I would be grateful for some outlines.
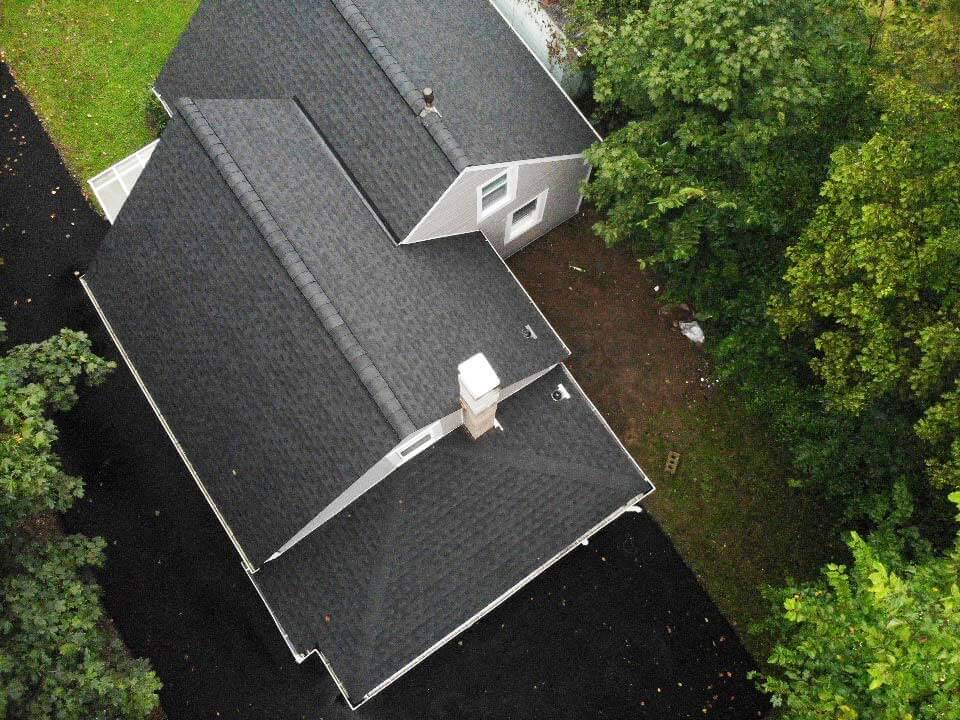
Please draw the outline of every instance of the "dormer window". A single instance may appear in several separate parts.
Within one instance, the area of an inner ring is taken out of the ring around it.
[[[482,219],[488,216],[514,199],[516,192],[516,168],[509,168],[481,186],[478,190],[478,218]]]

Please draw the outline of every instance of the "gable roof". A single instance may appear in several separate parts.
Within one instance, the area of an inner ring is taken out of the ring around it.
[[[298,98],[318,130],[363,191],[397,241],[407,235],[466,166],[579,153],[597,139],[591,127],[492,6],[484,0],[400,0],[388,4],[364,0],[204,0],[156,82],[157,88],[171,104],[180,97],[231,98]],[[439,112],[425,112],[421,91],[426,85],[435,88]]]
[[[126,351],[197,470],[247,563],[256,566],[313,516],[324,497],[334,497],[396,443],[397,435],[277,260],[184,121],[172,120],[153,156],[84,277]]]
[[[157,80],[156,87],[171,106],[180,97],[211,98],[299,98],[332,148],[354,176],[394,234],[401,240],[424,215],[457,175],[457,171],[335,6],[328,0],[207,0],[202,3]]]
[[[294,101],[183,100],[87,275],[87,282],[197,470],[250,566],[256,567],[410,433],[458,409],[456,364],[479,351],[488,354],[506,386],[554,365],[569,353],[489,244],[478,234],[413,246],[394,245],[302,110]],[[528,324],[536,333],[535,341],[523,335]]]
[[[599,139],[594,130],[489,0],[353,0],[417,88],[432,87],[443,120],[467,157],[470,166],[580,153]]]
[[[456,365],[477,352],[485,352],[506,387],[568,357],[568,350],[486,240],[478,233],[410,246],[396,246],[388,237],[338,161],[303,110],[290,101],[197,100],[195,104],[277,224],[304,267],[332,299],[338,313],[394,394],[416,430],[460,408]],[[527,338],[523,330],[529,325],[537,339]]]
[[[453,433],[400,468],[345,511],[252,577],[295,653],[320,652],[355,705],[489,609],[518,585],[532,578],[583,537],[653,489],[648,480],[621,448],[565,369],[560,366],[500,404],[497,415],[503,428],[472,442],[464,432]],[[562,383],[571,397],[555,402],[551,393]]]

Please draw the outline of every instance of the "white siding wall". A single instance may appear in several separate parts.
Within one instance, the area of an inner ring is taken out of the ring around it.
[[[580,203],[580,186],[588,177],[589,167],[581,155],[559,157],[465,169],[426,216],[403,242],[410,243],[481,230],[502,256],[509,256],[549,230],[576,214]],[[482,220],[478,218],[477,194],[480,187],[512,166],[516,169],[516,187],[513,199]],[[544,192],[548,191],[541,221],[513,241],[508,241],[508,222],[513,211]]]

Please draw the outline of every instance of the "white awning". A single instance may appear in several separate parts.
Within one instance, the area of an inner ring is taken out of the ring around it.
[[[149,144],[100,173],[88,181],[95,196],[110,223],[113,223],[147,163],[151,157],[159,140],[155,140]]]

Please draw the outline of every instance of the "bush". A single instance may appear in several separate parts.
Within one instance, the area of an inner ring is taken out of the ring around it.
[[[88,337],[76,331],[62,330],[59,334],[41,343],[17,346],[0,358],[0,542],[10,529],[33,515],[46,511],[65,512],[82,493],[82,481],[64,472],[59,458],[53,450],[58,434],[56,426],[47,416],[48,411],[68,411],[77,401],[77,386],[82,380],[91,385],[101,382],[115,364],[92,354]],[[0,341],[3,337],[3,324],[0,322]]]
[[[60,537],[43,542],[25,539],[25,522],[39,514],[69,509],[83,490],[82,480],[65,473],[53,448],[58,430],[46,414],[71,409],[77,401],[78,383],[97,384],[115,365],[92,353],[89,339],[82,333],[65,330],[44,342],[17,346],[0,358],[0,572],[0,718],[79,720],[143,719],[157,706],[159,682],[144,660],[131,660],[103,617],[99,587],[82,577],[86,567],[103,565],[103,541],[80,536]]]
[[[0,580],[0,717],[71,720],[142,720],[157,707],[160,682],[144,660],[131,660],[119,640],[109,632],[101,607],[99,586],[82,578],[85,566],[102,566],[104,541],[76,535],[41,543],[32,542],[20,549],[13,573]]]
[[[960,539],[947,554],[935,557],[923,543],[912,544],[902,541],[903,533],[878,532],[867,541],[854,532],[847,542],[853,556],[853,566],[827,564],[820,582],[767,591],[768,598],[774,602],[775,614],[766,627],[780,639],[770,657],[771,672],[760,680],[760,688],[770,694],[782,720],[809,720],[816,717],[843,720],[957,720],[960,716]],[[960,507],[960,492],[950,497]]]
[[[169,120],[169,115],[161,102],[151,89],[148,93],[145,103],[145,116],[146,124],[154,135],[158,137],[162,134]]]

